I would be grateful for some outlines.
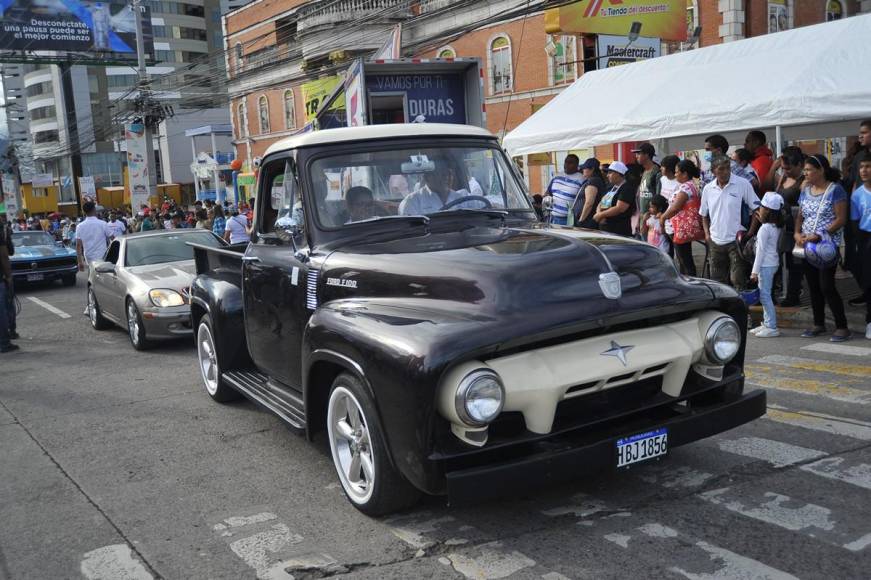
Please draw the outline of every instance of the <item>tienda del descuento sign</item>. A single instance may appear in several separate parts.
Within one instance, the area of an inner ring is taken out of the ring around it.
[[[647,37],[656,37],[670,41],[685,41],[687,37],[686,15],[687,9],[686,0],[581,0],[581,1],[545,11],[545,28],[547,33],[575,33],[627,35],[634,21],[642,24],[642,34]]]

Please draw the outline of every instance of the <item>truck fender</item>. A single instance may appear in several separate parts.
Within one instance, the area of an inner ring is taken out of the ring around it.
[[[252,364],[248,351],[244,328],[244,316],[242,292],[238,286],[227,281],[199,275],[192,284],[190,294],[192,327],[196,337],[196,330],[203,315],[208,314],[212,322],[214,338],[218,352],[222,359],[219,363],[221,369],[226,370],[244,368]]]

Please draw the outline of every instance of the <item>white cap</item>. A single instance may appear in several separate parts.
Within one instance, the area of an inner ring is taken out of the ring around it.
[[[762,206],[775,211],[778,211],[783,207],[784,201],[781,195],[775,192],[766,192],[761,201]]]
[[[625,175],[628,170],[627,166],[623,162],[615,161],[609,164],[608,171],[616,172],[621,175]]]

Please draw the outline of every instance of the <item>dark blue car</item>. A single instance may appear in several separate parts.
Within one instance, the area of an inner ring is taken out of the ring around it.
[[[66,247],[60,242],[56,242],[53,236],[43,231],[13,232],[12,239],[15,251],[11,259],[13,278],[16,282],[31,282],[52,281],[60,278],[65,286],[73,286],[76,282],[76,276],[78,269],[76,251]]]

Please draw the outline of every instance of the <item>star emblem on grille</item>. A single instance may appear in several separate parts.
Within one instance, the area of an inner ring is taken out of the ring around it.
[[[609,349],[601,353],[602,356],[611,356],[616,358],[625,366],[627,366],[627,360],[626,356],[628,352],[632,350],[635,347],[630,345],[622,346],[615,341],[611,341]]]

